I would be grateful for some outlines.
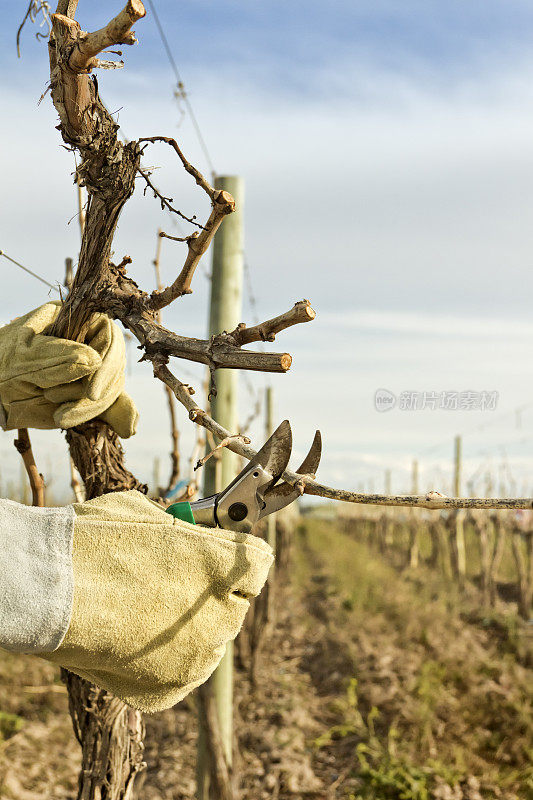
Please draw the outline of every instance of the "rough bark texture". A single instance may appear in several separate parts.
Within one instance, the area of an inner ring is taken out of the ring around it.
[[[84,482],[88,500],[108,492],[136,489],[144,493],[147,493],[147,485],[139,482],[125,466],[123,450],[118,436],[109,426],[99,420],[95,420],[68,430],[66,436],[74,463]]]
[[[79,779],[78,800],[132,800],[136,775],[146,766],[143,760],[144,747],[143,743],[144,727],[141,714],[111,695],[66,670],[62,670],[62,677],[68,689],[70,713],[73,721],[74,732],[82,748],[82,768]]]
[[[82,748],[82,767],[80,772],[78,800],[127,800],[132,797],[135,778],[144,767],[144,726],[141,713],[129,707],[109,693],[93,685],[75,674],[62,669],[62,677],[69,692],[69,707],[76,736]],[[118,437],[104,422],[94,421],[69,430],[66,435],[72,459],[84,482],[88,500],[107,492],[134,489],[146,492],[147,487],[139,482],[125,467],[123,451]]]
[[[135,174],[139,165],[140,151],[136,144],[121,146],[116,137],[117,127],[99,99],[97,85],[87,73],[90,64],[72,65],[71,59],[79,59],[89,38],[81,33],[78,24],[61,13],[53,15],[53,33],[49,41],[52,97],[61,121],[60,130],[65,143],[79,150],[82,160],[77,172],[77,180],[87,187],[89,198],[78,268],[69,297],[50,333],[83,341],[91,313],[99,308],[99,298],[109,280],[109,257],[114,233],[121,209],[133,191]],[[61,674],[68,688],[70,710],[76,735],[82,748],[82,767],[79,779],[79,800],[126,800],[132,796],[135,777],[143,767],[143,742],[144,728],[141,714],[79,677],[64,670]],[[122,449],[115,433],[106,424],[95,421],[68,431],[67,436],[71,456],[85,484],[87,500],[111,491],[135,488],[146,490],[124,466]],[[124,39],[131,24],[145,13],[141,3],[128,2],[121,21],[114,20],[109,25],[115,39]],[[76,3],[60,3],[59,11],[74,15]]]

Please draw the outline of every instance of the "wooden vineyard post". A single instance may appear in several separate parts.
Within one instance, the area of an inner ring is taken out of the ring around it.
[[[505,521],[499,513],[493,513],[491,521],[494,531],[494,539],[489,574],[489,596],[490,604],[493,608],[496,604],[497,592],[497,581],[498,571],[505,547],[506,533]]]
[[[409,565],[412,569],[418,567],[419,561],[419,520],[416,513],[412,510],[409,516]],[[419,472],[418,461],[414,459],[412,466],[412,494],[418,495]]]
[[[528,621],[531,616],[531,608],[533,592],[533,538],[530,532],[524,532],[514,519],[511,524],[511,544],[517,572],[518,606],[518,612],[522,619]]]
[[[244,189],[243,179],[236,176],[218,176],[214,188],[228,191],[235,198],[236,212],[226,219],[214,237],[209,326],[209,336],[234,329],[240,321],[242,301],[243,261],[243,211]],[[217,800],[222,792],[221,788],[212,785],[221,771],[213,762],[216,756],[209,744],[210,740],[208,727],[214,720],[218,721],[220,742],[227,767],[231,771],[233,734],[233,642],[229,642],[219,666],[205,687],[199,691],[200,725],[197,771],[197,800]],[[237,392],[238,384],[238,371],[219,369],[216,374],[216,395],[211,402],[211,415],[219,423],[232,432],[237,432],[238,416]],[[211,459],[206,463],[204,479],[204,495],[208,496],[220,490],[232,480],[238,470],[237,456],[224,447],[221,456],[221,467],[218,473],[220,477],[217,482],[216,459]],[[210,720],[205,713],[206,704],[212,699],[217,712]],[[223,791],[227,794],[227,786]]]
[[[466,573],[466,556],[464,532],[464,512],[458,509],[453,516],[452,536],[453,536],[452,548],[454,567],[458,580],[462,581]],[[461,497],[461,473],[462,451],[462,438],[458,434],[454,441],[454,479],[453,488],[455,497]]]
[[[386,512],[384,518],[384,524],[385,528],[384,533],[384,546],[387,551],[392,547],[393,543],[394,521],[390,512]],[[392,474],[390,469],[385,470],[385,494],[391,494],[392,488]]]

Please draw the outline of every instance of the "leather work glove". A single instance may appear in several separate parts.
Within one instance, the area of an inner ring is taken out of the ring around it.
[[[43,331],[56,319],[61,303],[50,302],[0,328],[0,425],[6,430],[21,428],[70,428],[97,417],[108,423],[121,437],[126,438],[135,433],[138,414],[132,399],[124,392],[125,348],[123,335],[119,327],[104,314],[94,314],[84,343],[43,335]]]
[[[133,707],[152,713],[174,705],[210,676],[222,658],[227,642],[236,637],[249,606],[249,599],[260,592],[274,557],[268,544],[253,535],[197,526],[178,520],[136,490],[109,494],[87,502],[58,509],[31,508],[0,499],[0,646],[13,651],[38,654],[107,689]]]

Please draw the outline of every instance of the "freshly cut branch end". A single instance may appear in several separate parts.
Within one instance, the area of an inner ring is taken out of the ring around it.
[[[304,299],[295,303],[292,309],[276,317],[249,328],[243,323],[239,324],[230,335],[238,347],[247,344],[258,341],[274,341],[276,334],[287,328],[297,324],[309,322],[315,319],[316,313],[310,304],[309,300]]]
[[[214,202],[221,206],[221,209],[225,215],[232,213],[235,209],[235,201],[231,194],[225,190],[219,190],[214,197]]]
[[[288,371],[290,368],[292,364],[292,357],[289,353],[285,353],[281,355],[280,364],[283,371]]]
[[[78,23],[74,23],[79,31],[76,44],[68,60],[68,66],[75,72],[86,72],[99,65],[95,57],[105,49],[113,45],[132,45],[136,43],[135,33],[129,29],[138,21],[145,16],[146,12],[142,0],[129,0],[122,11],[103,28],[97,31],[89,33],[80,30]],[[51,19],[58,18],[57,13]]]

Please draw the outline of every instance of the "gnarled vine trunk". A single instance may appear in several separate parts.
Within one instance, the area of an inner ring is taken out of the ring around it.
[[[82,749],[82,762],[79,780],[78,800],[127,800],[132,797],[135,778],[144,766],[144,725],[141,713],[131,708],[110,693],[97,687],[80,677],[63,669],[62,677],[68,689],[70,713],[73,721],[74,731]],[[103,422],[93,421],[67,431],[67,439],[72,458],[85,484],[88,500],[107,492],[134,489],[145,492],[147,487],[139,482],[125,467],[123,451],[116,433]]]

